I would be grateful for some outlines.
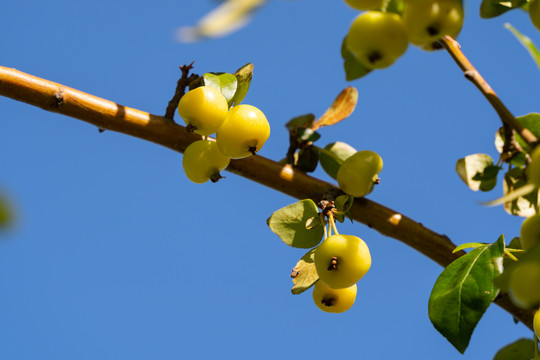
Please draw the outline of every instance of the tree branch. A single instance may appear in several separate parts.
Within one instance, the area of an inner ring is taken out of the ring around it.
[[[464,73],[465,77],[473,83],[480,91],[496,111],[503,123],[509,126],[519,134],[530,147],[532,149],[538,144],[538,140],[535,135],[521,125],[500,99],[494,91],[470,62],[461,50],[458,42],[448,35],[439,40],[442,46],[444,47]]]
[[[202,138],[195,134],[187,132],[185,128],[166,118],[131,108],[43,79],[13,69],[0,66],[0,95],[4,96],[39,107],[45,110],[55,112],[82,120],[103,129],[124,133],[152,142],[182,153],[189,144]],[[455,246],[445,235],[440,235],[400,213],[365,198],[356,198],[351,210],[353,218],[385,235],[396,239],[412,247],[444,267],[463,254],[463,252],[453,253]],[[339,191],[334,185],[320,180],[294,169],[289,165],[283,165],[269,159],[256,155],[244,159],[232,160],[227,170],[298,199],[309,198],[317,202],[324,198],[327,193]],[[502,296],[495,302],[532,329],[532,313],[518,308],[512,304],[506,296]]]

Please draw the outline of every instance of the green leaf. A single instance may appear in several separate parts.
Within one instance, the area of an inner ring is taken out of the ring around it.
[[[510,24],[509,23],[505,23],[505,27],[510,30],[513,34],[527,50],[540,69],[540,52],[534,44],[530,38],[522,34]]]
[[[321,226],[322,224],[321,219],[319,215],[318,215],[311,217],[307,220],[305,225],[308,230],[318,226]]]
[[[530,339],[522,338],[504,347],[498,351],[493,360],[529,360],[534,358],[534,352],[535,342]]]
[[[496,17],[510,10],[518,8],[524,5],[528,0],[483,0],[480,7],[480,16],[483,18],[491,18]]]
[[[520,151],[521,152],[515,152],[510,159],[505,159],[505,162],[507,162],[514,166],[521,167],[525,166],[527,163],[525,153]],[[495,146],[498,152],[502,154],[504,150],[505,137],[504,126],[498,129],[495,135]],[[509,155],[507,154],[505,157]]]
[[[297,140],[299,143],[301,142],[310,141],[308,142],[313,142],[319,139],[320,138],[320,134],[312,129],[310,128],[299,127],[297,130]]]
[[[319,160],[319,152],[312,146],[308,146],[300,149],[296,162],[295,167],[305,172],[313,172],[316,168],[318,164]]]
[[[289,121],[286,125],[287,129],[291,132],[296,131],[300,128],[311,128],[312,125],[315,120],[315,116],[312,114],[305,114],[307,115],[302,115],[294,118]]]
[[[237,88],[237,79],[234,75],[227,73],[205,73],[203,76],[203,81],[204,85],[213,87],[220,91],[223,94],[230,106],[231,102],[235,95]]]
[[[249,89],[251,80],[252,79],[254,66],[250,62],[240,68],[233,74],[237,80],[237,87],[235,93],[233,97],[229,102],[229,106],[236,105],[240,104],[245,97]]]
[[[319,279],[318,274],[315,268],[314,259],[314,253],[316,249],[313,249],[308,252],[301,258],[293,269],[291,275],[294,285],[291,290],[292,294],[295,295],[299,294],[305,291],[315,284],[315,282]]]
[[[505,174],[505,180],[503,184],[503,191],[504,195],[503,198],[510,197],[513,198],[504,202],[504,208],[506,212],[512,215],[526,217],[532,216],[536,212],[535,205],[538,201],[538,190],[532,185],[527,183],[524,172],[525,172],[525,168],[514,167]]]
[[[455,253],[462,250],[470,248],[478,248],[485,247],[489,246],[489,244],[473,242],[469,243],[465,243],[458,246],[453,250],[453,253]]]
[[[367,68],[358,61],[352,52],[347,49],[346,44],[346,38],[343,39],[341,50],[341,54],[344,61],[344,68],[346,76],[346,81],[351,81],[362,77],[366,75],[372,71]]]
[[[308,229],[306,226],[310,225],[311,218],[318,215],[318,209],[315,203],[309,199],[304,199],[280,209],[273,213],[267,221],[267,223],[271,230],[279,236],[284,243],[290,246],[298,248],[311,248],[319,244],[322,239],[324,230],[322,226],[318,226],[313,228]]]
[[[516,120],[521,123],[524,127],[533,133],[537,138],[540,137],[540,114],[536,113],[532,113],[517,117],[516,116]],[[531,150],[527,143],[522,139],[520,135],[516,134],[515,136],[517,141],[523,150],[530,153]]]
[[[500,168],[493,165],[493,160],[488,154],[474,154],[458,160],[456,164],[456,171],[462,180],[467,186],[474,191],[482,190],[483,191],[489,191],[495,187],[497,174]]]
[[[433,288],[429,301],[428,310],[430,319],[436,329],[461,353],[465,351],[468,345],[474,329],[486,310],[498,294],[498,290],[493,283],[494,278],[501,274],[504,249],[504,236],[500,236],[497,241],[488,247],[478,248],[457,259],[445,268],[438,278]]]
[[[324,149],[319,148],[319,155],[320,163],[322,167],[328,175],[335,179],[337,178],[337,173],[342,163],[349,157],[357,152],[357,150],[351,146],[343,142],[333,142],[324,147]]]

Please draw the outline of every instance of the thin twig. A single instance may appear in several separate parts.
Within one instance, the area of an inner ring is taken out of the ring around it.
[[[178,104],[185,92],[185,88],[191,84],[191,83],[199,78],[198,74],[193,74],[189,75],[190,70],[193,69],[193,62],[188,65],[179,66],[182,73],[182,77],[178,80],[174,95],[168,103],[164,117],[164,118],[172,120],[175,112],[178,106]]]
[[[444,47],[464,73],[465,77],[473,83],[480,91],[490,103],[497,113],[504,124],[506,124],[518,133],[530,147],[532,149],[538,144],[538,140],[534,134],[520,124],[490,86],[466,57],[461,50],[458,42],[449,36],[446,36],[440,40],[441,45]]]
[[[188,145],[202,137],[188,132],[186,128],[166,118],[128,107],[43,79],[13,69],[0,66],[0,95],[79,119],[101,128],[134,136],[163,146],[182,153]],[[461,252],[453,253],[455,246],[447,236],[439,234],[402,214],[365,198],[357,198],[350,209],[353,219],[366,225],[385,235],[396,239],[410,246],[444,267],[465,253]],[[312,199],[317,203],[329,193],[340,191],[335,186],[310,176],[288,165],[284,165],[258,155],[242,159],[232,160],[227,170],[268,187],[299,199]],[[495,302],[532,329],[533,312],[520,309],[513,305],[507,296],[501,296]],[[57,100],[61,93],[62,101]]]

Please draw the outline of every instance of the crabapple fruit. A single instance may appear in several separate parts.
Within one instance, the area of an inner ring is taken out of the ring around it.
[[[540,263],[534,262],[526,262],[522,264],[518,263],[516,268],[511,272],[509,280],[509,293],[511,300],[518,306],[527,309],[540,304]]]
[[[339,186],[345,193],[354,197],[362,197],[370,193],[373,189],[374,184],[378,181],[378,174],[382,169],[383,165],[382,158],[375,152],[367,150],[359,151],[346,159],[340,167],[337,174],[337,179]]]
[[[365,242],[358,237],[351,235],[332,235],[323,241],[316,249],[314,255],[314,262],[320,280],[330,287],[336,289],[346,288],[353,285],[365,275],[371,266],[371,258],[369,249]]]
[[[347,311],[354,304],[357,292],[357,285],[355,284],[349,287],[341,289],[333,289],[321,281],[317,281],[314,286],[313,293],[313,300],[317,307],[323,311],[333,313],[341,313]]]
[[[368,11],[357,16],[350,27],[349,31],[346,38],[346,46],[354,55],[358,61],[368,69],[375,69],[386,68],[395,62],[400,56],[404,54],[408,46],[408,42],[407,31],[401,17],[397,14],[393,13],[385,13],[378,11]]]
[[[185,149],[183,159],[183,168],[188,179],[195,183],[204,183],[210,180],[214,182],[218,181],[221,177],[220,172],[226,168],[230,162],[230,158],[225,155],[219,150],[215,141],[205,140],[200,140],[192,143]]]
[[[215,133],[222,124],[226,117],[228,112],[228,104],[226,99],[221,92],[214,88],[209,86],[200,86],[186,93],[179,102],[178,107],[179,114],[187,125],[193,129],[195,133],[205,136]]]
[[[436,41],[447,35],[456,37],[459,33],[463,25],[464,15],[462,0],[410,0],[405,2],[405,7],[402,15],[404,23],[407,29],[409,40],[412,44],[419,46],[426,50],[432,50],[436,48]]]
[[[269,137],[270,133],[270,126],[263,112],[254,106],[242,104],[236,106],[231,109],[222,125],[216,133],[216,141],[219,149],[226,155],[231,158],[235,159],[247,157],[254,154],[259,151]]]

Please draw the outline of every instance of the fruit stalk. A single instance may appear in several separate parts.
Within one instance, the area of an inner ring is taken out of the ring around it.
[[[0,66],[0,95],[54,112],[69,116],[93,124],[98,128],[122,133],[155,143],[181,153],[193,142],[203,138],[199,135],[187,132],[185,127],[163,117],[125,106],[83,92],[69,87],[21,72],[15,69]],[[412,247],[444,267],[463,254],[463,252],[453,253],[455,246],[446,236],[438,234],[419,223],[397,212],[365,198],[357,198],[350,210],[354,219],[376,230],[382,234],[396,239]],[[310,198],[318,203],[327,193],[339,191],[335,186],[310,176],[287,165],[283,165],[261,156],[257,155],[242,159],[232,160],[227,170],[298,199]],[[495,302],[532,329],[533,313],[518,308],[510,302],[506,296],[502,296]]]
[[[489,102],[499,116],[504,125],[505,123],[518,133],[530,147],[532,149],[538,144],[538,140],[534,134],[520,124],[491,87],[480,74],[463,53],[458,42],[449,36],[445,36],[439,40],[441,44],[454,60],[464,73],[465,77],[473,83],[480,91]]]

